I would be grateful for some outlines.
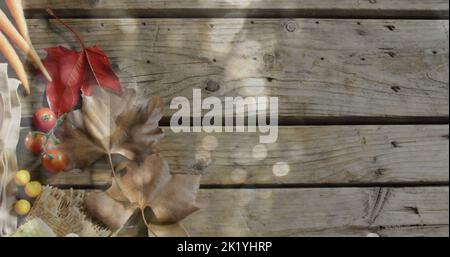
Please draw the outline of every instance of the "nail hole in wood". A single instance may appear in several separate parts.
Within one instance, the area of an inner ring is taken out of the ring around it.
[[[393,31],[397,28],[393,25],[386,25],[385,27],[391,31]]]
[[[382,176],[385,171],[386,173],[386,170],[382,168],[377,169],[375,170],[375,174],[379,176]]]
[[[393,52],[387,52],[387,54],[391,57],[393,58],[397,55]]]
[[[392,86],[391,88],[394,92],[398,92],[402,89],[398,86]]]

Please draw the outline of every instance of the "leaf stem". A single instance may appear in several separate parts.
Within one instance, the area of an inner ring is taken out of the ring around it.
[[[158,237],[154,231],[150,228],[150,224],[147,221],[145,215],[144,208],[139,208],[141,212],[141,214],[143,221],[147,227],[148,232],[150,232],[154,237]]]
[[[115,168],[113,162],[111,153],[108,153],[108,159],[111,169],[113,175],[113,179],[114,179],[119,190],[120,191],[121,191],[123,195],[124,193],[124,192],[121,187],[120,182],[116,174]]]
[[[119,190],[123,193],[125,193],[124,192],[121,187],[120,182],[117,177],[113,162],[112,157],[112,156],[109,152],[108,154],[108,159],[111,169],[113,176],[113,178],[116,182],[116,184]],[[150,227],[150,225],[147,221],[145,217],[144,208],[140,208],[142,207],[138,208],[140,209],[141,215],[144,223],[147,227],[148,231],[153,234],[153,236],[157,237],[157,236],[152,230]]]
[[[116,179],[117,175],[116,177],[116,174],[112,158],[112,156],[109,152],[108,155],[108,159],[111,169],[114,179]],[[118,185],[119,187],[120,190],[120,185]]]
[[[180,222],[178,222],[179,227],[183,230],[187,237],[191,237],[191,236],[184,225]]]
[[[57,120],[55,125],[48,133],[38,132],[40,131],[34,132],[31,133],[36,133],[41,135],[45,137],[45,140],[42,146],[43,152],[42,150],[42,154],[48,154],[48,150],[47,147],[49,139],[52,138],[57,139],[54,133],[55,133],[56,129],[62,124],[65,119],[67,115],[65,114],[64,114]]]
[[[55,14],[50,8],[47,8],[46,10],[48,14],[54,18],[58,21],[74,34],[77,38],[81,45],[83,49],[87,49],[86,48],[84,41],[78,32],[77,32],[73,29],[67,24],[58,17]]]

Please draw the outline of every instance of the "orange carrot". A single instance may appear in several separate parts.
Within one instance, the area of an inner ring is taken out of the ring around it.
[[[5,2],[9,10],[15,21],[19,31],[24,38],[29,42],[31,42],[29,35],[28,29],[25,18],[23,10],[22,0],[5,0]]]
[[[12,42],[24,52],[31,60],[36,67],[41,70],[41,71],[48,81],[52,81],[52,80],[44,65],[42,63],[40,58],[34,48],[22,37],[9,20],[3,11],[0,10],[0,30],[8,36]]]
[[[0,52],[2,53],[16,73],[18,77],[21,81],[23,86],[24,86],[26,93],[29,94],[30,93],[30,89],[28,79],[23,65],[19,57],[14,49],[2,32],[0,32]]]

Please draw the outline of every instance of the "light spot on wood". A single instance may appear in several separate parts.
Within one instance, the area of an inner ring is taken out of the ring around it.
[[[210,165],[211,161],[211,153],[208,151],[197,151],[195,155],[195,163],[193,166],[194,169],[198,171],[203,171]]]
[[[266,80],[265,80],[261,78],[251,78],[247,79],[242,82],[243,88],[241,89],[241,93],[246,96],[260,96],[266,94]]]
[[[209,135],[207,136],[205,136],[202,141],[202,145],[203,149],[208,150],[206,151],[211,151],[215,150],[218,146],[218,140],[215,136]]]
[[[284,162],[277,162],[273,167],[273,174],[278,177],[283,177],[288,175],[290,171],[290,165],[288,163]]]
[[[248,174],[247,173],[244,169],[238,168],[234,170],[233,170],[231,174],[231,179],[234,183],[241,184],[246,182]]]
[[[253,148],[252,153],[253,158],[255,158],[257,160],[263,160],[267,157],[268,153],[267,149],[265,145],[260,144],[258,145],[257,145]]]

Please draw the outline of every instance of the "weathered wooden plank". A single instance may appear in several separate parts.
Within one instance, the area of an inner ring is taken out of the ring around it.
[[[165,128],[166,137],[160,144],[161,153],[169,163],[172,171],[178,173],[202,173],[202,185],[302,185],[351,184],[414,183],[449,183],[449,159],[448,155],[449,143],[448,135],[449,125],[420,126],[332,126],[310,127],[280,127],[278,142],[274,144],[260,145],[258,133],[191,133],[173,134],[169,128]],[[84,172],[78,171],[68,172],[42,179],[47,183],[61,185],[108,185],[110,181],[110,172],[106,163],[99,163],[93,170]],[[17,152],[23,169],[32,166],[33,159],[22,146]],[[29,129],[24,129],[22,133],[23,137]]]
[[[331,17],[385,17],[389,16],[406,17],[448,17],[449,4],[447,0],[412,1],[408,0],[386,0],[382,1],[334,0],[260,0],[256,1],[248,0],[177,0],[154,1],[140,0],[125,1],[115,0],[102,1],[94,0],[77,0],[71,1],[55,0],[27,0],[26,5],[28,13],[33,15],[44,14],[43,9],[51,7],[63,15],[74,17],[86,16],[131,17],[135,16],[146,17],[188,16],[201,17],[218,17],[279,16],[286,17],[286,15],[298,17],[326,16]]]
[[[367,20],[359,22],[354,20],[270,19],[247,20],[242,19],[82,19],[66,21],[86,38],[88,44],[99,44],[110,56],[124,86],[137,88],[143,96],[160,95],[169,103],[174,97],[185,96],[192,100],[192,88],[201,88],[203,96],[217,96],[223,100],[225,96],[270,96],[279,97],[279,112],[281,121],[299,120],[313,118],[349,117],[381,117],[391,118],[426,117],[448,117],[449,96],[448,21],[400,20]],[[44,48],[59,45],[79,47],[75,37],[53,21],[49,23],[45,20],[29,20],[31,36],[36,47],[44,57]],[[30,115],[33,109],[42,105],[44,85],[36,81],[33,96],[24,99],[24,113]]]
[[[304,189],[248,189],[232,190],[228,189],[200,190],[198,198],[198,203],[201,209],[182,222],[192,236],[352,236],[363,237],[373,232],[381,236],[449,236],[449,230],[448,226],[449,194],[448,187],[431,187],[429,188],[326,188]],[[130,235],[135,235],[137,229],[126,231]]]

